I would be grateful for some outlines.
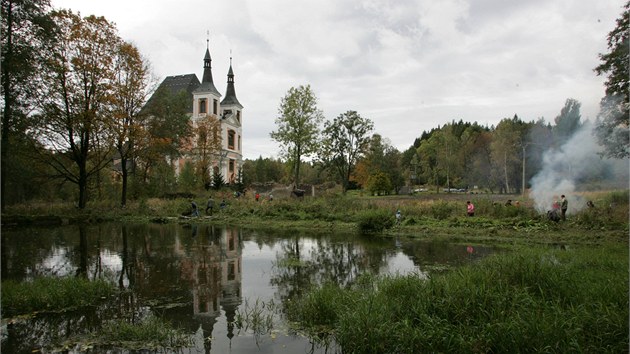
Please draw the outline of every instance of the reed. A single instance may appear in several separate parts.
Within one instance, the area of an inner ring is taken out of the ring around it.
[[[483,261],[425,280],[413,275],[370,279],[372,286],[356,285],[347,289],[328,284],[306,295],[290,307],[290,311],[303,329],[315,336],[328,332],[346,353],[479,352],[626,352],[628,347],[628,248],[610,246],[595,249],[559,250],[527,250],[489,257]]]
[[[123,320],[116,320],[106,323],[98,333],[92,334],[100,345],[116,345],[122,343],[129,349],[133,348],[137,349],[158,348],[162,349],[169,348],[177,348],[189,346],[192,342],[192,338],[182,331],[175,328],[169,323],[155,316],[150,316],[140,321],[134,323]]]
[[[2,317],[6,318],[17,315],[43,311],[58,311],[74,309],[96,304],[116,292],[115,288],[110,284],[101,280],[90,280],[76,277],[54,278],[43,277],[27,282],[3,281],[1,294],[2,312]]]

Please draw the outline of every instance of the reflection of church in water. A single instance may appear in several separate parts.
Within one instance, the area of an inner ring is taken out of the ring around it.
[[[233,324],[237,308],[241,303],[242,258],[241,251],[241,239],[240,230],[233,228],[222,228],[211,226],[203,226],[203,232],[196,236],[197,246],[180,264],[182,280],[189,282],[192,294],[194,318],[200,322],[200,328],[203,332],[203,339],[211,336],[214,326],[223,309],[227,322],[227,336],[230,340],[234,336],[233,329]],[[197,225],[193,225],[193,234],[197,234]],[[210,348],[209,341],[204,346],[207,352]]]

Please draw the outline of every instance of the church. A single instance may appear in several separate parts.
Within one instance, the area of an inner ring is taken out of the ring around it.
[[[243,162],[242,145],[242,113],[243,107],[236,97],[234,78],[231,60],[227,76],[227,85],[224,97],[221,101],[221,94],[214,85],[211,65],[212,61],[208,45],[203,61],[203,74],[201,83],[195,74],[190,74],[171,76],[165,78],[158,89],[165,88],[174,94],[185,91],[189,97],[188,113],[191,119],[192,126],[196,127],[198,122],[209,116],[218,120],[220,125],[221,149],[215,155],[212,164],[212,170],[214,174],[219,173],[227,183],[232,184],[238,182],[239,172]],[[173,162],[176,175],[178,175],[186,162],[191,160],[191,156],[185,156]]]

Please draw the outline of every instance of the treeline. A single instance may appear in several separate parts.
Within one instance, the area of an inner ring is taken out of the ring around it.
[[[376,193],[396,193],[404,186],[426,185],[437,188],[471,189],[475,187],[501,193],[520,193],[523,188],[529,188],[528,181],[541,170],[544,151],[561,148],[582,125],[579,101],[569,98],[552,125],[541,118],[536,121],[525,122],[517,116],[503,119],[495,126],[482,126],[475,122],[454,121],[422,133],[407,150],[401,152],[378,134],[372,134],[351,171],[349,189],[363,188]],[[283,159],[260,158],[246,161],[243,167],[245,185],[255,182],[277,182],[287,184],[294,181],[292,164]],[[315,184],[333,180],[339,183],[343,182],[330,165],[323,162],[316,151],[312,162],[301,162],[302,182]],[[342,150],[344,145],[340,144],[338,149]]]

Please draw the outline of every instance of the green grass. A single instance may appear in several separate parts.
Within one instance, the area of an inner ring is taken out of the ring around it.
[[[424,280],[414,275],[364,279],[348,289],[342,289],[335,285],[327,284],[307,294],[289,308],[289,315],[301,328],[315,337],[327,334],[333,337],[346,353],[495,352],[628,352],[628,248],[610,246],[595,249],[543,250],[525,250],[490,257],[481,262]]]
[[[3,281],[1,294],[2,312],[2,317],[6,318],[17,315],[43,311],[58,311],[74,309],[94,304],[113,294],[116,290],[112,285],[100,280],[91,281],[83,278],[72,277],[60,278],[49,278],[38,278],[31,282]]]

